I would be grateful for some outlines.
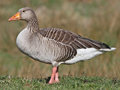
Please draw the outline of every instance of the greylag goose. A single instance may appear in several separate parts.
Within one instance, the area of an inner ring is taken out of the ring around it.
[[[13,16],[9,19],[7,20],[10,21],[19,20],[23,20],[27,22],[27,24],[26,28],[21,31],[17,37],[16,42],[17,46],[21,52],[22,52],[32,58],[41,62],[51,64],[53,65],[51,79],[50,77],[49,84],[50,84],[59,82],[58,73],[58,66],[61,64],[72,64],[76,63],[80,61],[85,61],[90,59],[104,52],[108,51],[112,51],[116,49],[117,48],[111,47],[110,47],[106,44],[101,42],[89,39],[81,36],[69,31],[61,29],[55,28],[51,28],[39,29],[38,21],[36,15],[32,9],[28,7],[23,7],[25,8],[22,8]]]

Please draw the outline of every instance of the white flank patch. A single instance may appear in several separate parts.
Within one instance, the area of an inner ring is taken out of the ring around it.
[[[103,53],[105,51],[109,51],[107,50],[103,50],[105,49],[100,50],[93,48],[88,48],[86,49],[77,49],[77,55],[73,58],[69,60],[68,60],[64,63],[69,64],[73,64],[80,61],[85,61],[90,59],[98,55]],[[112,50],[114,49],[113,47]],[[110,50],[111,50],[111,49],[110,48]]]

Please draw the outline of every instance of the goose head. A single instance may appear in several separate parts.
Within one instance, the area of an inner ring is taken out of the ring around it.
[[[31,8],[27,7],[23,7],[25,8],[18,9],[20,10],[14,15],[10,18],[9,17],[8,21],[21,20],[23,20],[27,21],[27,22],[33,18],[37,17],[36,16],[34,12]]]

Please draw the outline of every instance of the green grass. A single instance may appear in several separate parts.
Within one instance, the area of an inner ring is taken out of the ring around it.
[[[49,78],[41,79],[30,79],[18,77],[4,76],[0,76],[0,90],[120,90],[120,80],[116,79],[118,78],[109,79],[105,78],[93,77],[83,77],[85,76],[80,77],[76,76],[72,77],[60,77],[60,81],[62,82],[55,84],[49,85],[48,82]]]

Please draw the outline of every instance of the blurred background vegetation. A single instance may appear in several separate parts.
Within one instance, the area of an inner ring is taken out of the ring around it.
[[[18,34],[22,29],[26,27],[26,22],[20,21],[8,22],[8,19],[16,13],[20,8],[25,7],[31,7],[35,12],[38,18],[40,28],[51,28],[49,27],[61,28],[76,33],[85,37],[104,42],[109,45],[117,48],[116,50],[112,52],[108,52],[98,56],[90,60],[84,62],[80,62],[72,65],[60,65],[59,72],[60,76],[71,74],[69,75],[76,75],[80,76],[84,74],[86,76],[96,76],[112,78],[115,77],[120,78],[120,24],[120,0],[5,0],[1,0],[0,3],[0,75],[7,75],[24,77],[31,78],[40,78],[49,77],[51,74],[52,65],[50,65],[38,62],[33,60],[19,51],[16,45],[16,38]]]

